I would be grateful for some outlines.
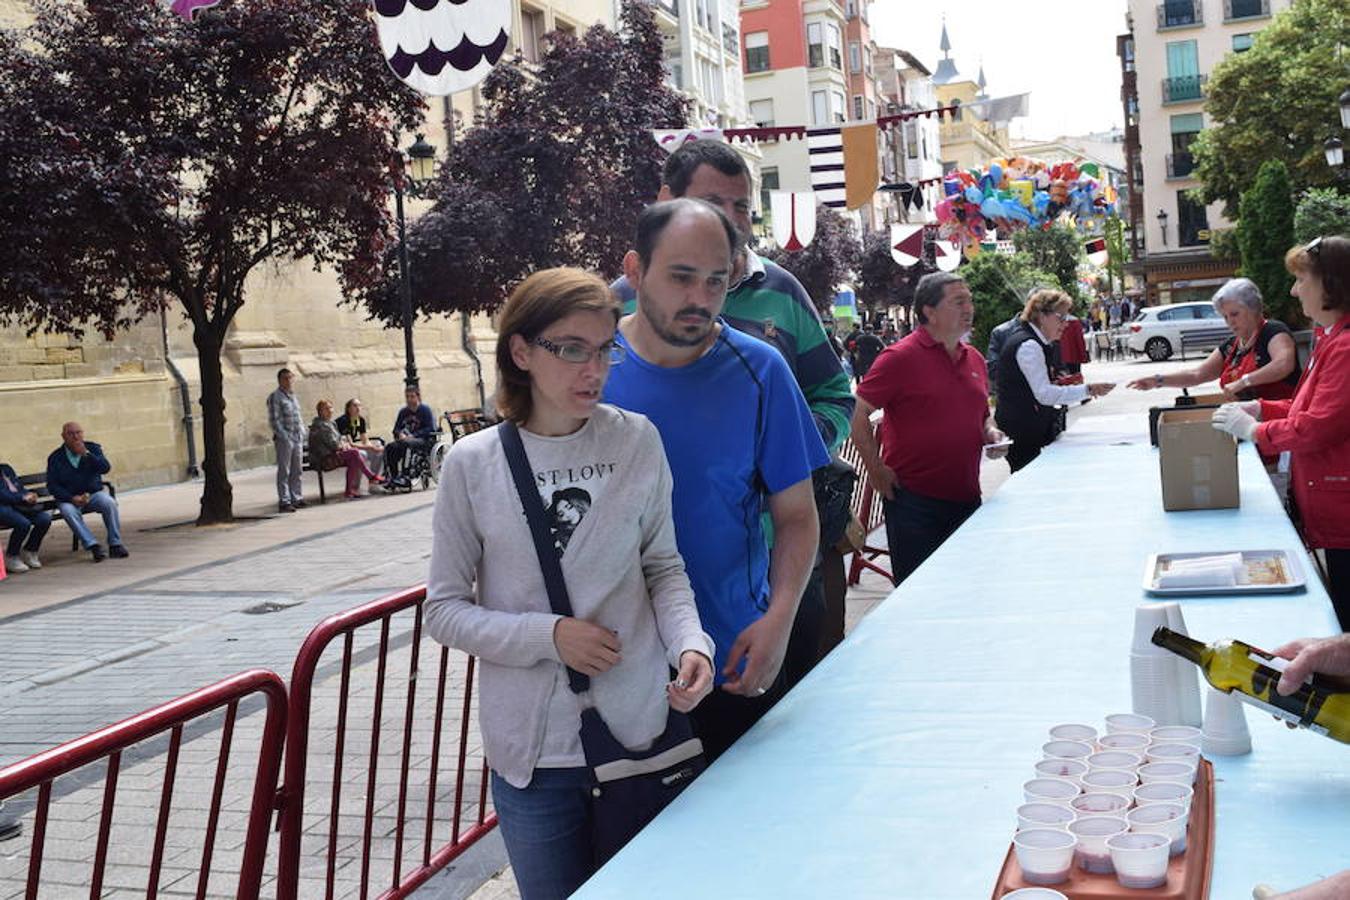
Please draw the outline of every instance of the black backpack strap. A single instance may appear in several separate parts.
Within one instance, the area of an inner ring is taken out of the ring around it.
[[[498,426],[499,435],[530,529],[552,610],[557,615],[570,618],[574,616],[559,560],[555,550],[542,501],[535,486],[530,464],[517,425],[507,419]],[[568,667],[569,685],[574,692],[579,693],[589,690],[589,677]]]

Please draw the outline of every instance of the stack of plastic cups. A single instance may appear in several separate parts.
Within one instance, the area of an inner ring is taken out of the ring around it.
[[[1157,627],[1170,627],[1168,612],[1168,604],[1141,604],[1136,609],[1130,664],[1133,712],[1152,718],[1158,725],[1182,724],[1177,693],[1178,686],[1176,657],[1168,651],[1153,644],[1151,638]]]
[[[1235,696],[1211,689],[1207,698],[1201,744],[1202,753],[1207,756],[1236,756],[1252,752],[1251,740],[1242,704]]]
[[[1172,660],[1177,672],[1177,700],[1178,722],[1168,723],[1201,727],[1201,698],[1199,686],[1199,670],[1194,664],[1173,655]],[[1177,634],[1189,636],[1179,604],[1173,602],[1164,604],[1167,610],[1168,628]]]

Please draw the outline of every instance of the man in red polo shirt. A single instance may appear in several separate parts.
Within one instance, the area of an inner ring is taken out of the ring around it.
[[[990,419],[986,366],[982,354],[961,339],[970,330],[974,313],[973,298],[964,279],[953,273],[933,273],[921,279],[913,303],[920,327],[881,354],[860,384],[850,430],[873,486],[883,501],[894,584],[900,584],[980,506],[979,468],[982,448],[1006,440]],[[881,454],[869,421],[872,411],[883,409]],[[1006,449],[990,449],[991,458],[1005,455]]]

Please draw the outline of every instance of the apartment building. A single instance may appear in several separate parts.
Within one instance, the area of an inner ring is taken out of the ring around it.
[[[939,119],[929,115],[895,125],[885,133],[886,151],[883,157],[883,183],[905,182],[913,184],[942,176],[943,172]],[[909,51],[879,47],[875,57],[876,81],[880,108],[883,115],[934,109],[939,103],[932,72]],[[933,206],[941,199],[942,186],[934,184],[923,189],[923,206],[902,208],[894,194],[895,202],[885,207],[885,221],[925,222],[934,220]]]
[[[1173,303],[1206,298],[1233,273],[1234,264],[1215,259],[1208,250],[1213,231],[1231,227],[1219,204],[1205,205],[1194,200],[1189,192],[1199,185],[1193,176],[1194,162],[1190,146],[1207,125],[1205,98],[1208,75],[1228,54],[1244,52],[1273,15],[1291,5],[1288,0],[1128,0],[1127,33],[1117,38],[1122,68],[1122,100],[1126,117],[1126,153],[1137,201],[1130,209],[1134,227],[1135,259],[1130,269],[1144,278],[1147,303]]]

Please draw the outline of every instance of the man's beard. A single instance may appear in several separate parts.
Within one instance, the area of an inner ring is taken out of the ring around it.
[[[712,327],[713,319],[706,311],[693,307],[686,307],[676,312],[670,324],[660,322],[639,299],[638,307],[656,335],[671,346],[680,347],[696,347],[705,342]],[[705,317],[706,326],[693,336],[686,332],[676,330],[673,320],[686,313]]]

